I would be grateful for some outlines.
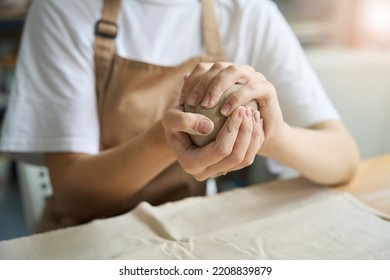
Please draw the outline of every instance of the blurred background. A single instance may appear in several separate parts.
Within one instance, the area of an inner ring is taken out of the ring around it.
[[[13,81],[19,43],[25,17],[27,13],[29,4],[29,0],[0,0],[0,127],[3,120],[4,113],[6,109],[7,104],[12,81]],[[16,166],[15,162],[11,161],[7,156],[0,153],[0,240],[26,235],[30,233],[30,229],[24,212],[30,210],[22,204],[22,197],[19,184],[17,179]]]
[[[390,0],[274,0],[298,37],[306,53],[309,60],[343,119],[358,143],[363,160],[390,152]],[[8,239],[30,234],[35,221],[40,215],[44,199],[51,193],[50,185],[46,169],[13,162],[5,155],[0,154],[0,240]],[[0,126],[7,104],[10,88],[14,75],[14,71],[20,37],[30,0],[0,0]],[[293,170],[286,170],[282,177],[287,178],[296,175]]]
[[[290,24],[303,46],[309,61],[318,75],[326,90],[342,117],[346,125],[352,133],[358,143],[363,160],[390,152],[390,0],[274,0]]]

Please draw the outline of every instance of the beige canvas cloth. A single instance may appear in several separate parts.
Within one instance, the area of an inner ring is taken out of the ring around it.
[[[96,221],[79,226],[7,241],[0,242],[0,259],[390,259],[390,223],[387,217],[365,206],[350,195],[342,192],[334,191],[329,188],[315,185],[302,179],[275,182],[227,192],[207,197],[195,197],[154,207],[145,202],[132,211],[120,216]]]

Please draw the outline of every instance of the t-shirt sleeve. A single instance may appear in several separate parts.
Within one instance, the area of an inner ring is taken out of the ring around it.
[[[293,126],[306,127],[324,121],[334,119],[339,119],[339,114],[330,100],[316,74],[307,60],[306,56],[297,38],[275,4],[270,1],[251,1],[256,4],[263,3],[262,8],[267,10],[262,12],[260,18],[255,12],[251,12],[251,24],[257,27],[250,29],[264,36],[247,36],[252,39],[249,55],[251,60],[255,63],[254,67],[265,75],[268,80],[275,86],[282,111],[284,119],[287,123]]]
[[[8,152],[23,160],[42,165],[43,152],[74,152],[94,154],[99,151],[99,128],[96,104],[95,81],[93,58],[93,50],[94,36],[93,32],[94,14],[80,15],[81,9],[66,8],[66,1],[48,1],[39,0],[33,1],[25,24],[14,81],[5,119],[3,125],[0,146],[2,151]]]

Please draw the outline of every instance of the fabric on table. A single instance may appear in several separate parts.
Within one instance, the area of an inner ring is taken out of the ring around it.
[[[117,217],[92,222],[88,224],[38,235],[0,242],[0,259],[7,259],[390,259],[390,223],[387,217],[365,206],[350,195],[312,184],[302,179],[281,182],[277,182],[235,190],[213,196],[190,198],[177,202],[169,203],[156,207],[143,203],[131,212]]]

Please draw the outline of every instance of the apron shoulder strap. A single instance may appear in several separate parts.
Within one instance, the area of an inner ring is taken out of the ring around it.
[[[224,55],[223,48],[221,40],[221,36],[219,33],[219,29],[214,9],[213,0],[202,0],[202,30],[205,50],[207,55],[217,60],[224,60]]]
[[[121,0],[103,0],[103,6],[101,19],[98,20],[95,25],[95,39],[94,56],[96,80],[97,93],[100,94],[102,93],[106,85],[112,63],[112,59],[115,53],[115,39],[117,35],[118,30],[117,21],[118,12],[121,4]]]
[[[121,2],[121,0],[102,0],[104,1],[101,19],[96,22],[95,27],[95,43],[94,54],[97,92],[99,96],[104,91],[111,68],[112,63],[112,59],[115,53],[115,39],[117,35],[118,27],[116,22]],[[213,0],[202,0],[202,30],[206,54],[211,57],[218,60],[223,60],[224,58],[223,50],[213,5]]]

